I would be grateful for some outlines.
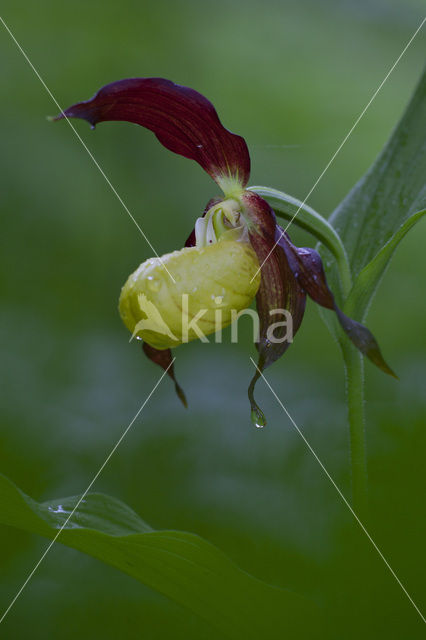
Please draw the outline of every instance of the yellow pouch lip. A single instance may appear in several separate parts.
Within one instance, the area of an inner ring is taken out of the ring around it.
[[[215,332],[215,311],[220,308],[223,320],[219,328],[223,328],[231,323],[231,310],[238,312],[248,307],[256,294],[260,283],[260,275],[255,276],[258,269],[258,261],[255,253],[250,244],[243,241],[244,228],[237,227],[223,233],[218,242],[202,247],[186,247],[163,256],[149,259],[143,263],[130,275],[121,292],[119,304],[119,310],[123,321],[133,336],[136,324],[147,318],[140,306],[138,295],[144,294],[148,303],[155,305],[169,330],[164,333],[164,326],[159,322],[159,332],[153,331],[147,326],[133,337],[142,339],[155,348],[164,349],[182,344],[182,294],[188,294],[189,298],[188,313],[189,321],[196,316],[198,311],[206,309],[199,323],[205,336]],[[198,339],[197,335],[190,333],[188,341]],[[167,270],[174,276],[177,283],[173,283]],[[222,305],[215,302],[218,298],[225,300]],[[154,283],[157,290],[152,290]]]

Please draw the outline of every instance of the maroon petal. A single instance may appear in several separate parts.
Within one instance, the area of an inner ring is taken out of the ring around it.
[[[283,319],[274,314],[270,316],[270,312],[280,308],[287,310],[292,315],[292,335],[294,336],[299,328],[303,318],[306,298],[304,291],[298,282],[288,261],[286,253],[276,242],[276,225],[275,214],[266,201],[253,192],[245,192],[242,198],[245,209],[244,213],[248,220],[250,240],[258,258],[261,269],[261,283],[256,297],[257,307],[260,323],[260,333],[257,347],[259,354],[258,367],[248,389],[253,418],[259,426],[265,424],[264,416],[254,399],[254,387],[262,371],[282,356],[291,343],[285,339],[287,327],[283,326],[274,328],[273,337],[279,340],[273,343],[268,337],[268,329]]]
[[[195,246],[196,242],[195,227],[194,227],[187,239],[184,246],[187,247],[191,247]]]
[[[160,350],[155,348],[144,342],[142,346],[144,352],[150,360],[165,370],[173,381],[175,385],[175,391],[184,406],[187,407],[187,401],[184,392],[176,380],[174,372],[174,364],[171,364],[173,360],[172,354],[170,349]]]
[[[292,244],[288,236],[281,228],[277,226],[277,240],[285,252],[290,265],[304,291],[318,304],[328,309],[335,311],[340,324],[346,334],[357,348],[384,372],[395,377],[395,374],[385,361],[382,355],[378,344],[372,333],[363,325],[345,315],[336,304],[333,294],[328,286],[321,258],[317,251],[311,248],[299,248]]]
[[[235,179],[244,187],[247,183],[250,171],[250,159],[245,139],[230,132],[223,127],[213,106],[204,96],[194,90],[161,78],[130,78],[111,83],[100,89],[92,99],[73,105],[60,114],[56,119],[77,117],[87,120],[93,127],[98,123],[104,121],[126,121],[138,124],[153,131],[160,142],[171,151],[196,161],[218,182],[223,178]]]

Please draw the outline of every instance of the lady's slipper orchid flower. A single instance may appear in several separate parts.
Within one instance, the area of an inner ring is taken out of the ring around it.
[[[224,196],[210,201],[202,217],[198,218],[184,248],[166,255],[145,261],[130,275],[121,292],[119,308],[123,321],[134,337],[143,340],[144,353],[153,361],[168,371],[175,383],[179,397],[186,403],[184,394],[175,380],[170,349],[192,339],[204,337],[230,324],[238,312],[248,307],[255,296],[260,323],[259,337],[256,346],[259,353],[258,368],[248,389],[253,421],[260,427],[266,422],[254,399],[254,387],[261,371],[282,356],[291,342],[287,337],[285,323],[278,323],[273,311],[285,310],[291,314],[293,336],[297,331],[303,319],[307,295],[320,305],[335,311],[342,328],[358,349],[384,371],[393,374],[382,358],[377,342],[369,330],[347,316],[338,308],[327,284],[320,256],[314,249],[294,247],[288,236],[277,224],[274,212],[266,201],[254,192],[246,189],[250,172],[250,156],[244,139],[223,127],[213,106],[206,98],[194,90],[160,78],[133,78],[111,83],[100,89],[92,99],[73,105],[60,114],[56,119],[77,117],[87,120],[93,126],[102,121],[128,121],[150,129],[166,148],[199,163],[223,191]]]

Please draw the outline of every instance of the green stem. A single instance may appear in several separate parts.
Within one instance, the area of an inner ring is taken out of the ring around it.
[[[255,192],[262,197],[266,199],[278,217],[281,217],[309,232],[329,249],[336,259],[341,283],[343,297],[347,296],[352,286],[352,278],[348,259],[346,251],[340,237],[332,225],[322,216],[311,207],[294,197],[281,191],[266,187],[258,186],[254,186],[247,189]]]
[[[343,355],[345,365],[350,443],[352,487],[352,502],[355,513],[362,519],[367,519],[368,499],[367,466],[366,453],[364,403],[364,361],[362,355],[347,338],[342,332],[339,340]],[[335,257],[340,277],[342,300],[346,301],[352,288],[352,278],[347,253],[339,235],[332,225],[316,211],[301,201],[283,192],[265,187],[255,186],[248,188],[265,198],[277,215],[302,228],[310,233],[328,248]],[[339,335],[342,330],[336,327]]]
[[[346,382],[346,388],[350,434],[350,446],[352,481],[352,502],[354,510],[361,520],[366,519],[368,514],[368,485],[365,428],[364,395],[364,362],[362,354],[346,340],[342,340],[341,345],[345,364]]]

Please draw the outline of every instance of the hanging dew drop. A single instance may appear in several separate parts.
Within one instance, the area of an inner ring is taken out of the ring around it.
[[[251,414],[251,420],[253,424],[256,428],[260,429],[264,428],[266,424],[266,420],[264,416],[262,411],[257,407],[252,409]]]

